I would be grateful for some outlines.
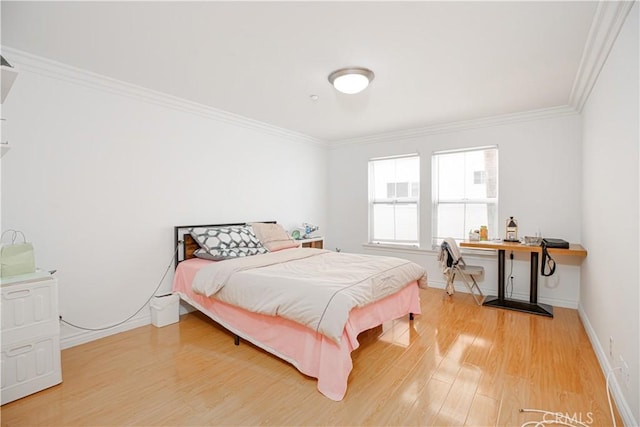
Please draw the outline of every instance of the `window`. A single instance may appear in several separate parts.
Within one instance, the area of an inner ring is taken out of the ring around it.
[[[477,230],[483,225],[488,226],[489,237],[498,235],[498,148],[494,146],[464,150],[433,153],[432,164],[433,177],[432,182],[433,217],[433,246],[439,245],[444,238],[449,237],[459,240],[467,238],[470,230]]]
[[[369,160],[369,212],[370,242],[418,245],[418,240],[420,176],[419,156],[415,154],[410,156],[376,159]]]

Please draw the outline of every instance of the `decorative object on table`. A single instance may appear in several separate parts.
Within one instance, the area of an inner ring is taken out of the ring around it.
[[[542,238],[538,236],[524,236],[522,242],[524,245],[531,246],[540,246],[542,241]]]
[[[300,240],[312,238],[311,234],[319,229],[319,226],[311,225],[313,224],[303,223],[301,227],[297,227],[290,231],[291,237],[295,240]]]
[[[314,225],[306,223],[303,223],[304,230],[304,234],[301,238],[306,239],[310,238],[312,233],[318,230],[319,230],[319,226]]]
[[[484,225],[480,227],[479,240],[482,241],[487,241],[488,239],[488,227]]]
[[[478,230],[470,230],[468,239],[470,240],[468,241],[479,241],[480,239],[480,231]]]
[[[8,233],[11,233],[11,243],[2,245],[0,249],[0,277],[4,278],[14,276],[33,273],[35,272],[35,262],[34,249],[32,243],[28,242],[23,232],[18,230],[9,229],[2,233],[0,240]],[[22,242],[18,242],[20,236],[22,236]]]
[[[514,218],[512,215],[506,222],[506,230],[504,242],[519,242],[519,240],[517,236],[518,232],[518,227],[517,222]]]

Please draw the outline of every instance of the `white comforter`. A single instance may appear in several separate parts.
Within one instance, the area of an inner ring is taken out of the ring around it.
[[[416,279],[426,286],[426,274],[424,268],[415,263],[400,258],[341,253],[309,248],[296,248],[265,254],[213,263],[201,269],[194,278],[193,289],[196,293],[215,297],[225,302],[253,312],[287,318],[304,325],[339,342],[351,310],[379,300],[395,292]]]

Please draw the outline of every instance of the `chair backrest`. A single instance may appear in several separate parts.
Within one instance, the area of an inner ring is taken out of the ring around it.
[[[441,245],[441,249],[443,253],[446,258],[446,263],[447,267],[450,267],[458,262],[458,259],[455,254],[456,251],[452,249],[451,244],[452,243],[445,240],[444,240]]]
[[[444,241],[443,241],[441,245],[441,251],[443,252],[443,256],[446,256],[446,266],[450,268],[454,263],[452,252],[448,243]]]

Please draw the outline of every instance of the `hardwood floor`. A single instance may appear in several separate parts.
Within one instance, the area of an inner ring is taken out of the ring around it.
[[[611,425],[604,378],[576,310],[556,308],[554,319],[498,309],[477,306],[468,294],[457,293],[449,298],[442,289],[421,290],[423,313],[413,321],[403,318],[360,334],[361,347],[353,353],[354,366],[345,400],[333,402],[317,392],[315,380],[301,374],[292,366],[245,342],[236,348],[232,336],[200,313],[184,315],[179,323],[161,328],[147,326],[62,351],[63,384],[2,406],[0,414],[2,426],[239,425],[469,425],[473,426],[506,425],[519,426],[528,420],[542,420],[542,414],[520,413],[520,408],[536,408],[573,416],[588,425],[599,426]]]

